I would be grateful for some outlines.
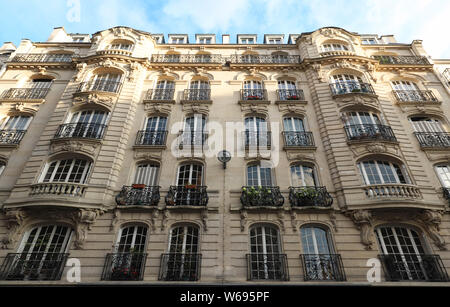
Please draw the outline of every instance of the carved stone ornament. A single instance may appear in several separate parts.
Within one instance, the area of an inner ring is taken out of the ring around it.
[[[201,218],[205,233],[206,232],[208,231],[208,227],[207,223],[208,219],[208,210],[202,210],[201,213]]]
[[[279,211],[277,214],[278,221],[280,225],[281,231],[283,231],[284,233],[285,230],[284,215],[282,211]]]
[[[324,71],[320,63],[315,63],[311,65],[311,66],[316,73],[317,74],[317,78],[319,82],[326,82],[325,77]]]
[[[171,104],[163,103],[145,103],[144,106],[145,111],[149,113],[159,113],[166,114],[170,113],[172,108]]]
[[[133,62],[134,63],[129,64],[129,72],[128,79],[130,82],[134,82],[136,79],[139,73],[139,71],[141,67],[141,65],[137,63]]]
[[[170,214],[169,210],[165,210],[163,213],[161,224],[161,230],[163,231],[167,229],[168,220],[170,216]]]
[[[120,223],[121,221],[121,211],[119,209],[115,209],[113,213],[113,218],[111,222],[110,230],[114,232],[114,233],[117,232],[117,227]]]
[[[80,63],[76,65],[76,68],[77,72],[73,80],[76,82],[80,82],[82,79],[86,69],[87,65],[86,63]]]
[[[373,144],[370,144],[366,146],[367,151],[371,153],[386,153],[387,151],[387,149],[385,145],[377,143]]]
[[[203,113],[208,114],[209,112],[209,106],[206,104],[195,102],[197,103],[187,103],[183,104],[182,109],[184,112],[197,113]]]
[[[243,232],[245,231],[248,220],[248,212],[245,210],[241,210],[240,213],[240,222],[241,232]]]
[[[153,231],[155,232],[157,230],[156,221],[159,216],[159,210],[154,210],[152,213],[150,220],[152,228]]]
[[[440,226],[442,219],[443,212],[429,210],[425,210],[420,214],[419,214],[417,218],[427,231],[429,236],[437,247],[441,250],[447,250],[446,243],[444,237],[440,233]]]
[[[2,238],[2,249],[9,249],[18,242],[20,235],[20,229],[22,226],[26,217],[25,211],[20,209],[16,210],[9,210],[5,212],[6,220],[6,227],[8,231],[5,237]]]
[[[70,152],[83,153],[88,155],[92,157],[93,156],[95,155],[98,148],[98,144],[94,142],[77,141],[69,140],[64,140],[66,141],[52,143],[50,149],[50,151],[51,155],[62,152]]]
[[[297,213],[295,211],[291,211],[291,215],[290,213],[291,219],[291,224],[294,232],[297,232],[298,224],[297,217]]]
[[[372,216],[370,212],[366,210],[356,210],[358,211],[353,211],[350,215],[353,221],[360,231],[361,241],[362,244],[365,245],[366,250],[372,250],[373,246],[372,234],[373,230],[372,223]]]
[[[147,161],[152,160],[161,161],[162,157],[162,152],[159,150],[157,151],[149,149],[144,149],[140,148],[142,149],[136,149],[135,152],[134,156],[135,160],[142,160],[140,161],[147,160]]]
[[[286,104],[282,103],[284,104],[278,104],[279,111],[282,112],[286,112],[299,114],[303,114],[307,111],[306,110],[304,105],[296,104]]]
[[[73,101],[74,105],[88,104],[92,103],[94,104],[98,104],[106,107],[109,109],[111,109],[113,105],[113,97],[109,95],[105,95],[94,93],[90,93],[87,95],[75,96]]]
[[[76,237],[74,241],[74,247],[77,249],[83,249],[85,243],[87,238],[88,231],[91,231],[92,225],[96,220],[99,215],[103,214],[103,212],[99,210],[89,210],[81,209],[74,215]]]
[[[241,111],[247,113],[253,113],[268,114],[268,109],[267,105],[259,105],[256,103],[241,103]]]
[[[340,31],[336,29],[328,28],[324,28],[320,30],[320,33],[324,36],[329,38],[333,38],[339,35],[340,33]]]

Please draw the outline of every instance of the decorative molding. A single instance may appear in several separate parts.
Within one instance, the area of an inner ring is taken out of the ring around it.
[[[77,93],[73,100],[73,106],[78,106],[88,104],[95,104],[100,105],[105,107],[109,110],[112,111],[113,106],[114,102],[114,98],[118,95],[115,93],[85,93],[81,94]]]
[[[115,233],[117,232],[117,228],[121,221],[121,211],[119,209],[115,209],[113,213],[113,218],[111,222],[110,228],[110,232],[111,231]]]
[[[142,148],[135,148],[134,159],[137,160],[152,160],[161,161],[162,159],[162,150],[160,149]]]
[[[54,155],[60,153],[68,152],[77,153],[82,153],[87,155],[93,158],[96,154],[99,148],[99,141],[81,140],[70,140],[64,139],[66,140],[52,140],[50,147],[50,155]]]
[[[350,213],[350,217],[351,217],[354,223],[358,228],[360,230],[361,242],[365,246],[366,250],[372,250],[373,246],[372,234],[373,230],[372,223],[372,216],[369,210],[357,210]]]
[[[240,224],[241,232],[245,232],[248,221],[248,212],[245,210],[241,210],[240,213]]]
[[[209,108],[208,104],[211,104],[209,103],[204,103],[196,102],[194,103],[183,103],[182,105],[182,109],[184,112],[191,113],[204,113],[202,114],[208,115],[209,113]]]
[[[163,212],[161,224],[161,231],[165,231],[167,229],[168,219],[170,218],[170,214],[169,210],[164,210]]]
[[[349,106],[356,106],[363,107],[367,106],[372,107],[378,110],[380,110],[380,106],[378,101],[377,96],[373,95],[353,93],[350,94],[342,95],[335,96],[334,98],[339,108],[342,109]]]
[[[208,210],[206,209],[201,211],[201,218],[205,233],[206,232],[208,231],[208,227],[207,223],[208,219]]]
[[[156,232],[157,230],[156,220],[158,219],[159,215],[159,210],[154,210],[151,215],[150,219],[151,227],[153,232]]]
[[[278,221],[280,225],[281,231],[284,232],[285,230],[284,215],[283,211],[278,211],[277,215]]]
[[[290,214],[291,220],[291,224],[294,232],[297,232],[298,228],[297,214],[296,212],[292,210]]]
[[[426,230],[429,236],[437,247],[441,250],[447,250],[446,243],[444,237],[440,233],[440,225],[442,221],[443,212],[441,211],[425,210],[417,216],[417,219],[422,225]]]
[[[144,110],[148,113],[157,113],[168,114],[171,112],[172,108],[172,104],[168,103],[155,103],[151,102],[153,103],[144,103]]]
[[[6,227],[8,231],[6,235],[2,240],[2,249],[11,249],[13,244],[14,246],[18,242],[20,235],[20,230],[24,223],[24,221],[27,217],[26,212],[21,209],[16,210],[9,210],[5,212],[6,222]]]
[[[352,152],[355,159],[368,154],[389,154],[403,160],[398,144],[394,143],[384,142],[385,143],[377,142],[362,142],[358,143],[352,142],[354,143],[350,143],[350,149]]]
[[[288,161],[292,162],[293,161],[300,161],[315,162],[315,156],[313,152],[309,153],[302,152],[301,154],[293,151],[288,151],[286,152]]]

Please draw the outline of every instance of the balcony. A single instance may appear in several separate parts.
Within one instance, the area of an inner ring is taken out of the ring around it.
[[[16,54],[12,60],[9,62],[14,63],[71,63],[72,61],[73,56],[70,54]]]
[[[138,131],[137,138],[136,136],[135,146],[165,146],[166,144],[167,137],[168,131],[156,131],[140,130],[142,131]]]
[[[180,149],[188,148],[202,147],[207,144],[208,133],[201,131],[200,132],[196,131],[180,131],[180,133],[178,137],[178,144]]]
[[[259,253],[246,254],[247,262],[247,278],[249,281],[254,280],[268,280],[289,281],[288,263],[286,254]]]
[[[289,187],[290,192],[289,195],[289,200],[292,207],[300,208],[305,207],[314,207],[327,208],[331,207],[333,203],[333,199],[327,191],[326,187]]]
[[[87,139],[101,140],[107,127],[108,126],[100,124],[78,123],[71,124],[66,124],[60,125],[54,137],[54,139],[74,138]]]
[[[280,65],[287,64],[300,64],[301,60],[300,56],[286,55],[232,55],[230,58],[230,63],[233,64],[276,64]]]
[[[450,149],[450,133],[444,132],[416,132],[414,133],[419,143],[421,148],[442,149]]]
[[[0,269],[0,279],[12,281],[15,280],[45,281],[60,280],[69,254],[61,253],[8,253]]]
[[[73,183],[61,183],[53,182],[51,183],[43,183],[35,184],[31,186],[30,196],[40,196],[73,197],[83,197],[86,190],[87,186],[83,184]]]
[[[430,64],[426,57],[420,56],[374,56],[374,59],[378,60],[381,65],[430,65]]]
[[[171,186],[165,199],[166,205],[171,207],[186,206],[203,208],[207,206],[209,199],[207,191],[207,186],[187,185],[182,186]]]
[[[183,101],[191,101],[189,102],[196,101],[210,101],[211,99],[211,90],[209,89],[185,89],[183,95]]]
[[[200,279],[201,271],[202,254],[194,253],[170,253],[166,254],[161,254],[161,262],[159,276],[159,281],[197,281]]]
[[[267,101],[267,91],[263,89],[242,89],[241,92],[241,101]]]
[[[174,97],[175,89],[153,89],[155,90],[149,89],[151,90],[148,90],[144,99],[144,101],[173,101]]]
[[[277,94],[279,102],[280,101],[304,101],[305,99],[304,93],[303,90],[291,89],[292,90],[283,89],[281,90],[277,90]]]
[[[141,184],[135,184],[131,186],[124,186],[119,194],[115,198],[116,202],[118,206],[141,206],[148,207],[157,206],[160,199],[160,195],[159,186],[148,186]]]
[[[391,254],[387,255],[378,255],[382,263],[385,275],[386,281],[419,281],[442,282],[449,281],[448,276],[441,259],[439,255],[411,254]]]
[[[104,266],[102,275],[101,280],[112,281],[139,281],[143,280],[147,255],[146,253],[139,253],[132,252],[128,253],[111,253],[107,254]]]
[[[244,134],[244,144],[246,149],[252,148],[265,149],[270,149],[271,147],[271,132],[269,131],[245,131]]]
[[[420,189],[413,185],[405,184],[378,184],[374,185],[370,185],[363,188],[367,197],[371,199],[397,198],[398,199],[418,199],[422,197]]]
[[[333,96],[349,94],[359,94],[372,95],[376,95],[375,92],[372,87],[370,83],[364,83],[348,81],[346,82],[342,82],[334,83],[330,84],[330,86]]]
[[[0,98],[0,100],[9,101],[24,101],[31,100],[29,101],[40,100],[44,100],[50,90],[49,88],[10,88],[12,89],[5,90],[2,94]]]
[[[151,60],[152,63],[188,63],[203,64],[201,63],[208,64],[220,64],[224,62],[221,55],[215,54],[201,54],[197,55],[187,54],[159,54],[157,55],[152,55]]]
[[[298,131],[284,131],[283,134],[286,148],[287,147],[298,148],[305,147],[309,148],[311,147],[315,147],[314,139],[313,136],[312,132]]]
[[[244,186],[242,189],[242,193],[240,199],[241,203],[245,208],[254,207],[282,207],[284,203],[284,198],[281,194],[279,186],[266,186],[262,187],[252,186]]]
[[[341,257],[339,254],[302,254],[300,256],[302,263],[304,274],[304,281],[346,281],[345,273]]]
[[[397,91],[393,91],[394,95],[399,103],[428,103],[435,104],[439,102],[438,100],[432,91],[426,90],[428,91],[412,90],[401,90],[403,91],[395,90]]]
[[[24,136],[26,132],[26,130],[0,130],[0,146],[4,145],[8,146],[10,145],[14,146],[15,145],[19,145]]]
[[[121,83],[122,82],[97,80],[95,81],[82,82],[79,86],[77,90],[77,93],[88,92],[98,91],[99,92],[118,93],[121,87]]]
[[[377,124],[360,124],[358,125],[348,125],[344,127],[347,137],[348,141],[356,142],[357,141],[379,141],[398,142],[390,126],[381,125]]]

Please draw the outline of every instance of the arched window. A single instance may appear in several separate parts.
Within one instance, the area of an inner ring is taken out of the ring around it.
[[[322,52],[340,51],[347,51],[349,50],[348,46],[343,44],[337,43],[326,43],[321,46]]]
[[[203,165],[195,163],[191,163],[193,164],[184,164],[179,167],[177,175],[177,185],[180,186],[192,185],[193,186],[202,186],[203,184]]]
[[[110,50],[117,50],[132,51],[134,45],[132,42],[124,40],[116,40],[112,42],[111,43],[107,48]]]
[[[160,146],[165,145],[166,141],[167,131],[167,117],[163,116],[154,116],[152,117],[148,117],[145,122],[144,129],[138,138],[139,145],[149,145]]]
[[[156,84],[153,95],[153,100],[172,100],[174,96],[175,86],[175,85],[174,81],[168,80],[159,80]]]
[[[106,73],[94,74],[89,82],[82,85],[82,91],[100,91],[117,93],[120,87],[122,75],[121,73],[116,73],[110,72],[112,73]]]
[[[383,124],[381,115],[373,112],[367,111],[351,111],[343,114],[342,115],[348,139],[351,140],[370,139],[372,140],[379,139],[395,141],[396,139],[394,134],[391,128]]]
[[[28,129],[29,125],[31,122],[33,117],[29,115],[16,115],[12,116],[7,116],[3,118],[0,122],[0,130],[11,131],[24,131]]]
[[[366,185],[394,184],[411,184],[406,168],[403,164],[401,165],[394,163],[390,161],[376,160],[366,160],[358,163],[358,167],[360,171]]]
[[[300,164],[295,164],[291,166],[290,171],[291,169],[291,178],[292,186],[295,187],[315,187],[319,184],[318,183],[316,172],[314,167],[308,165],[302,164],[298,163]]]
[[[273,185],[272,174],[272,168],[261,166],[263,165],[256,164],[258,165],[251,165],[247,167],[247,186],[254,187],[272,187]]]
[[[411,102],[432,101],[437,101],[436,97],[435,97],[431,91],[420,91],[416,83],[411,81],[403,80],[398,81],[392,81],[391,84],[395,95],[398,101],[405,102]]]
[[[351,93],[374,93],[374,92],[370,84],[364,83],[362,77],[350,74],[336,74],[330,76],[331,83],[333,94],[335,95]]]
[[[190,82],[189,94],[187,98],[187,100],[209,100],[210,98],[210,86],[209,81],[203,80],[195,80]]]
[[[128,226],[120,229],[120,231],[115,247],[115,251],[118,253],[144,253],[146,249],[146,243],[147,239],[148,227],[140,225],[139,226],[135,225],[136,226]]]
[[[159,168],[160,168],[158,164],[154,163],[142,163],[137,166],[134,182],[134,184],[140,185],[153,186],[157,186],[158,180]]]
[[[450,165],[446,164],[435,165],[436,174],[437,173],[443,187],[449,189],[450,189]]]
[[[85,138],[99,139],[103,138],[103,136],[109,116],[109,112],[98,110],[81,110],[71,114],[67,123],[61,126],[57,133],[58,137]]]
[[[70,159],[58,160],[48,163],[44,171],[44,175],[41,182],[51,182],[70,183],[74,183],[85,184],[87,181],[91,167],[91,162],[85,159],[79,158],[74,158]]]
[[[286,100],[304,100],[304,98],[303,91],[299,90],[297,90],[295,81],[287,80],[278,80],[278,96],[279,100],[285,101]]]
[[[263,85],[261,81],[253,80],[246,80],[248,81],[244,81],[243,88],[242,96],[242,100],[264,100],[265,98],[265,93],[263,87]]]
[[[184,129],[181,138],[181,142],[183,146],[187,145],[196,146],[201,146],[205,144],[207,139],[206,126],[207,119],[205,115],[201,114],[194,114],[185,118]]]

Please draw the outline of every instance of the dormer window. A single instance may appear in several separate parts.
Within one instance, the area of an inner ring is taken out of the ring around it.
[[[243,44],[253,44],[255,43],[255,39],[253,38],[240,38],[240,42],[238,43]]]
[[[279,38],[270,38],[272,39],[268,39],[267,42],[269,44],[281,44],[282,42],[283,41]]]
[[[85,40],[85,38],[83,37],[74,37],[72,38],[73,42],[84,42]]]
[[[349,50],[348,47],[342,44],[338,44],[332,43],[334,44],[323,44],[322,46],[322,50],[323,52],[338,51],[347,51]]]
[[[374,38],[363,38],[362,40],[361,38],[362,44],[366,44],[370,45],[374,44],[378,44],[377,40]]]
[[[174,44],[184,44],[185,42],[185,38],[181,37],[172,37],[171,39],[171,43]]]
[[[129,43],[112,43],[108,48],[108,49],[113,50],[120,50],[131,51],[133,47],[133,45]]]

